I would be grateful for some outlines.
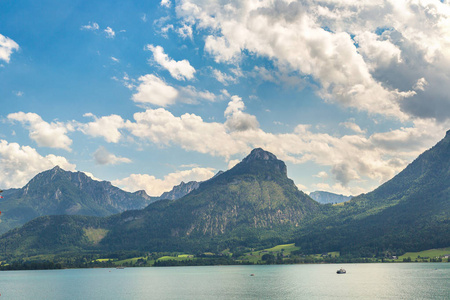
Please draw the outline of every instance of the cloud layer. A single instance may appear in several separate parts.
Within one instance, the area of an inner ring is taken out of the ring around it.
[[[379,114],[403,121],[419,118],[432,118],[442,121],[450,118],[446,112],[450,111],[448,72],[450,65],[450,10],[449,5],[436,0],[422,1],[385,1],[359,2],[326,0],[322,1],[285,1],[281,0],[261,1],[248,0],[228,2],[225,6],[221,1],[184,0],[177,2],[176,12],[181,21],[193,24],[207,34],[205,41],[205,50],[213,56],[217,62],[238,63],[250,54],[270,59],[280,69],[298,72],[303,78],[313,78],[311,83],[317,85],[317,92],[323,99],[373,114]]]

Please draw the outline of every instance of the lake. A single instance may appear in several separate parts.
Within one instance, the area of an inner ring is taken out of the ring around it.
[[[450,263],[406,263],[386,264],[350,264],[242,266],[169,267],[161,268],[90,269],[45,270],[39,271],[8,271],[0,272],[0,299],[215,299],[368,299],[450,299]],[[342,275],[335,274],[340,267],[347,269],[347,274]]]

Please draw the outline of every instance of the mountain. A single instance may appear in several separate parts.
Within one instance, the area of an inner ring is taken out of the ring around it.
[[[144,191],[139,191],[135,193],[126,192],[116,187],[112,186],[110,182],[93,180],[82,172],[73,172],[65,171],[57,166],[52,169],[41,173],[37,175],[27,184],[23,188],[6,190],[3,193],[3,198],[0,204],[1,214],[0,233],[6,232],[9,229],[19,226],[39,216],[50,215],[59,215],[63,214],[74,215],[106,216],[132,209],[139,209],[145,207],[153,201]]]
[[[332,204],[345,202],[350,200],[353,196],[345,196],[341,194],[336,194],[324,191],[317,191],[309,193],[309,196],[316,201],[322,204]]]
[[[34,220],[22,227],[9,232],[2,237],[15,251],[21,251],[41,253],[72,249],[94,249],[106,251],[131,250],[160,251],[192,251],[243,246],[270,245],[286,241],[294,228],[320,209],[320,205],[305,194],[297,189],[293,181],[288,178],[286,165],[272,154],[261,149],[255,149],[241,162],[231,169],[205,182],[185,196],[176,200],[161,200],[153,203],[141,210],[128,211],[105,218],[90,218],[71,216],[58,216],[42,217]],[[41,242],[38,237],[46,237],[45,243]]]
[[[372,255],[387,251],[398,253],[450,246],[450,131],[448,131],[444,139],[421,155],[396,176],[373,191],[356,197],[340,206],[331,207],[326,213],[305,226],[303,232],[298,232],[296,243],[304,249],[314,253],[320,253],[324,251],[341,251],[341,253],[352,253],[358,255]]]
[[[167,192],[165,192],[157,199],[162,199],[175,200],[180,198],[186,195],[199,187],[200,183],[196,181],[191,181],[187,183],[182,182],[178,185],[174,186],[171,191]]]
[[[174,186],[171,191],[168,192],[164,192],[161,196],[157,197],[152,197],[156,200],[161,200],[165,199],[170,200],[175,200],[183,197],[199,187],[202,182],[192,181],[187,182],[189,183],[184,183],[183,181],[178,185]],[[216,177],[225,172],[222,171],[218,171],[211,179]]]

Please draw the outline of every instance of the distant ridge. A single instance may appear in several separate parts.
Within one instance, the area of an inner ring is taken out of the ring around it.
[[[348,201],[354,197],[352,196],[345,196],[341,194],[337,194],[329,192],[323,191],[317,191],[309,193],[309,196],[316,201],[322,204],[331,204],[340,203]]]
[[[126,192],[114,186],[109,182],[105,181],[97,181],[92,179],[82,172],[72,172],[63,170],[58,165],[50,170],[45,171],[38,174],[27,183],[23,188],[17,189],[5,190],[4,197],[1,202],[1,209],[2,213],[0,225],[0,234],[10,229],[19,226],[32,219],[40,216],[49,215],[59,215],[63,214],[74,215],[106,216],[132,209],[138,209],[143,208],[154,200],[143,191],[139,191],[135,193]]]

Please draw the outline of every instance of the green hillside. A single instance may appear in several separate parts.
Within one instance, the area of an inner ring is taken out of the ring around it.
[[[338,251],[359,256],[378,255],[383,252],[403,253],[405,251],[418,251],[433,248],[442,248],[450,245],[450,183],[450,130],[444,139],[432,148],[422,154],[404,170],[392,179],[372,192],[358,196],[341,206],[328,207],[326,212],[318,216],[298,232],[296,242],[305,252],[318,253],[325,251]]]

